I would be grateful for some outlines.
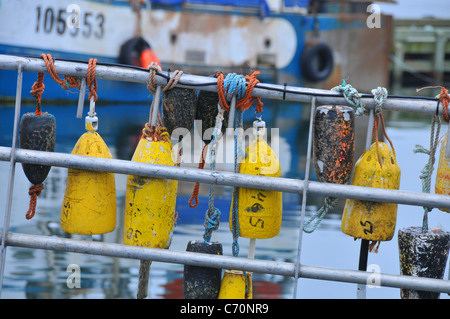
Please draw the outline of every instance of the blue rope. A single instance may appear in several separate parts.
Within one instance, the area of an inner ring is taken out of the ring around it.
[[[211,183],[209,190],[209,194],[208,209],[205,214],[204,227],[205,229],[203,237],[205,242],[210,242],[212,232],[218,229],[221,213],[219,209],[214,206],[214,187]],[[211,145],[209,150],[210,160],[210,168],[212,171],[215,170],[215,166],[216,162],[215,154],[218,141],[221,136],[221,129],[217,128],[217,122],[213,132],[212,139],[210,143]],[[220,117],[219,121],[221,122],[221,114],[218,114],[218,118]]]
[[[245,76],[241,74],[240,75],[235,73],[228,73],[224,80],[224,88],[226,92],[226,96],[227,100],[231,100],[232,96],[236,95],[237,99],[240,99],[244,97],[247,87],[247,83],[245,79]]]
[[[338,198],[329,197],[325,197],[323,206],[305,223],[303,228],[304,232],[309,233],[311,233],[316,229],[327,213],[335,207],[338,201]],[[317,220],[311,229],[307,229],[307,227],[314,219],[318,219]]]
[[[243,119],[241,110],[236,110],[235,124],[234,147],[234,163],[235,161],[234,170],[235,173],[239,173],[240,163],[242,156],[242,139],[240,136],[241,131],[243,127]],[[239,245],[238,241],[239,235],[239,224],[238,213],[239,187],[234,187],[233,192],[232,215],[232,221],[233,239],[232,250],[233,256],[237,257],[239,254]]]

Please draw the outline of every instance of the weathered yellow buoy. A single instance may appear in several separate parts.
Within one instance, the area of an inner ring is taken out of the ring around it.
[[[218,297],[218,299],[252,299],[252,274],[248,272],[244,275],[243,271],[231,270],[226,270],[222,279],[220,290]]]
[[[74,234],[76,233],[84,235],[102,234],[110,232],[114,230],[116,225],[116,198],[115,177],[113,173],[82,170],[69,168],[65,194],[61,211],[61,224],[63,231]],[[92,115],[86,117],[86,128],[87,132],[82,135],[77,142],[72,152],[73,155],[79,155],[104,158],[112,158],[112,155],[102,137],[96,132],[97,128],[98,120],[96,116]]]
[[[258,239],[265,239],[275,237],[280,232],[282,217],[282,192],[245,188],[240,187],[238,191],[238,206],[239,236],[247,238]],[[254,122],[254,127],[256,131],[256,140],[251,143],[246,151],[245,161],[240,164],[239,173],[244,174],[277,177],[281,177],[281,167],[276,155],[267,143],[263,138],[265,129],[264,121],[258,120]],[[230,215],[230,230],[233,231],[233,206],[231,204]]]
[[[367,240],[376,241],[387,241],[392,239],[395,230],[397,213],[397,204],[347,199],[344,208],[341,227],[342,232],[350,236]],[[354,174],[351,185],[388,189],[398,189],[400,184],[400,179],[401,171],[395,159],[395,155],[386,143],[378,142],[379,153],[382,161],[382,166],[380,166],[377,153],[377,143],[373,143],[368,151],[363,154],[356,163]]]
[[[171,241],[176,218],[176,213],[175,211],[178,181],[175,180],[128,175],[127,182],[125,205],[124,230],[123,239],[124,244],[137,246],[157,248],[169,248]],[[167,132],[161,129],[155,129],[153,133],[148,133],[148,127],[146,127],[133,156],[132,161],[138,162],[172,166],[176,165],[173,160],[171,155],[172,151],[172,145]]]
[[[439,163],[436,176],[435,187],[435,193],[437,194],[450,195],[450,158],[446,158],[446,152],[448,140],[448,133],[442,138],[441,143],[440,152]],[[439,208],[441,210],[446,212],[450,212],[448,209]]]

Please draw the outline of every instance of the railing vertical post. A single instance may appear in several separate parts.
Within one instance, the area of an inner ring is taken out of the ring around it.
[[[369,240],[361,239],[359,262],[358,270],[363,271],[367,271],[368,253]],[[372,133],[374,122],[374,110],[370,109],[367,132],[365,149],[368,150],[370,149],[372,138]],[[357,299],[366,299],[366,285],[362,284],[358,284],[357,289]],[[375,132],[376,135],[379,132]]]
[[[7,191],[5,213],[3,227],[2,240],[0,248],[0,297],[2,291],[4,271],[5,266],[6,250],[6,237],[8,233],[9,229],[11,210],[13,190],[14,184],[15,166],[16,162],[15,153],[17,146],[20,114],[22,93],[23,73],[23,68],[22,64],[19,64],[18,67],[15,109],[14,125],[13,130],[12,149],[10,159],[10,163],[8,185]]]
[[[294,285],[293,299],[297,299],[298,281],[298,274],[300,266],[301,249],[303,234],[304,221],[306,209],[307,195],[311,161],[313,126],[313,121],[315,112],[316,104],[316,99],[314,96],[311,101],[311,109],[308,138],[307,155],[305,172],[304,185],[302,197],[301,217],[300,222],[300,229],[298,242],[297,257],[295,267],[295,272],[294,276],[295,280]]]

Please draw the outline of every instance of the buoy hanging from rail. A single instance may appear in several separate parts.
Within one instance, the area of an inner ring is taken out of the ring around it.
[[[238,191],[238,212],[239,236],[254,239],[265,239],[275,237],[280,232],[282,217],[282,192],[240,187]],[[239,173],[244,174],[263,176],[277,177],[281,177],[281,168],[280,163],[276,155],[264,139],[266,127],[264,121],[260,120],[255,120],[253,124],[256,140],[250,144],[245,153],[246,154],[244,162],[240,164]],[[233,233],[233,204],[230,209],[230,229]]]
[[[92,171],[69,168],[65,193],[61,210],[61,226],[64,232],[75,234],[90,235],[107,233],[115,230],[117,210],[115,178],[114,174],[109,172]],[[98,118],[95,111],[95,102],[97,98],[96,91],[95,69],[96,59],[90,59],[89,63],[87,83],[90,89],[89,97],[90,103],[88,114],[85,119],[85,126],[86,132],[79,139],[73,149],[71,154],[85,156],[101,158],[112,158],[112,154],[101,136],[97,133],[98,125]]]
[[[54,152],[56,140],[56,120],[54,116],[46,112],[42,114],[41,105],[41,97],[45,87],[43,82],[44,78],[44,73],[38,73],[37,81],[33,84],[31,92],[32,96],[36,98],[36,109],[34,113],[30,112],[23,115],[21,119],[19,137],[19,144],[20,148],[41,151]],[[23,170],[27,178],[32,185],[29,190],[30,200],[29,208],[26,214],[26,219],[30,219],[35,215],[37,199],[44,187],[43,183],[47,177],[51,168],[50,166],[35,164],[30,164],[22,163]]]
[[[170,247],[177,216],[176,209],[176,202],[178,186],[178,181],[169,179],[147,177],[135,175],[128,175],[127,180],[125,200],[125,212],[123,228],[123,243],[127,245],[165,249]],[[161,87],[157,86],[152,93],[154,94],[148,123],[144,126],[141,137],[131,160],[136,162],[160,165],[177,166],[172,157],[172,145],[169,134],[160,119],[159,106]],[[137,298],[142,299],[147,296],[148,282],[151,261],[141,260],[139,272],[139,282]],[[149,74],[156,71],[151,64]]]
[[[346,184],[350,179],[353,167],[354,151],[354,120],[355,116],[352,108],[347,106],[325,105],[318,107],[315,111],[313,130],[314,137],[313,142],[314,155],[313,160],[316,174],[319,182],[342,184]],[[314,231],[325,216],[337,203],[337,198],[326,197],[323,206],[304,224],[304,231],[309,233]],[[307,228],[310,223],[316,220],[312,228]]]
[[[397,213],[397,204],[391,203],[376,202],[363,200],[347,199],[345,205],[342,217],[341,229],[343,233],[353,237],[373,241],[388,241],[392,239],[395,230]],[[395,153],[384,142],[378,142],[371,145],[370,149],[363,154],[357,161],[351,185],[389,189],[399,189],[401,171],[396,161]],[[379,161],[378,154],[380,155],[381,165]]]
[[[398,239],[400,262],[401,274],[410,276],[443,279],[450,247],[450,233],[446,231],[437,229],[430,229],[426,232],[423,232],[422,227],[401,228],[398,233]],[[401,289],[401,299],[438,299],[441,294],[438,292],[422,291],[409,289]]]

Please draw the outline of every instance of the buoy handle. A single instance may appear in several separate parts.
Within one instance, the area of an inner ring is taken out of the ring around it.
[[[266,126],[264,121],[263,121],[259,118],[253,122],[253,127],[255,136],[259,138],[260,137],[264,136],[265,132],[265,130]]]
[[[98,127],[98,117],[96,116],[95,107],[95,102],[94,97],[91,97],[90,102],[90,109],[88,113],[88,116],[86,116],[85,121],[85,126],[86,130],[90,132],[94,132],[97,131]]]

